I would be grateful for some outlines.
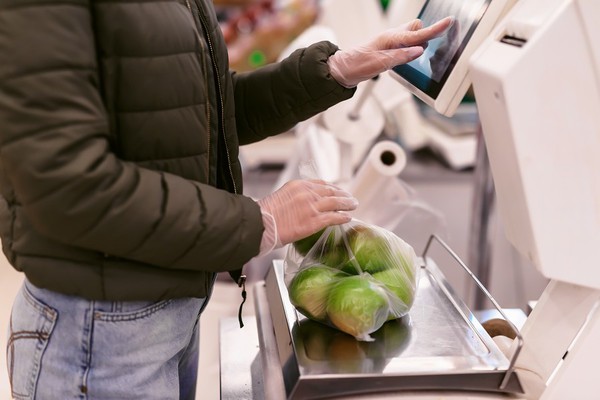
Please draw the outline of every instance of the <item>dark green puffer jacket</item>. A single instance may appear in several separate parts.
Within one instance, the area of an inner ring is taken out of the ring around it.
[[[10,262],[38,286],[91,299],[145,300],[208,295],[215,272],[228,271],[239,277],[241,267],[258,252],[263,229],[259,206],[243,194],[237,147],[274,135],[354,94],[331,79],[325,60],[338,49],[326,41],[298,51],[283,62],[249,74],[235,74],[228,71],[227,53],[211,3],[204,0],[133,0],[0,0],[0,227],[3,249]]]

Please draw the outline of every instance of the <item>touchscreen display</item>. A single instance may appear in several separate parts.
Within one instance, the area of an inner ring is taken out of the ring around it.
[[[436,98],[451,72],[474,31],[485,12],[491,0],[427,0],[418,17],[422,20],[424,26],[428,26],[447,16],[453,16],[455,19],[454,23],[443,36],[434,39],[429,42],[422,56],[410,63],[394,67],[393,70],[422,91],[434,99]]]

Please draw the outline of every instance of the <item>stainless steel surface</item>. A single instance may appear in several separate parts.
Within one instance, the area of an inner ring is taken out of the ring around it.
[[[499,387],[500,390],[504,390],[508,384],[512,373],[514,372],[514,365],[523,346],[523,338],[518,329],[511,321],[494,298],[491,295],[483,284],[478,279],[474,274],[450,247],[436,235],[432,235],[423,253],[423,258],[426,262],[426,266],[427,268],[432,261],[426,257],[428,250],[435,239],[445,250],[452,255],[452,256],[474,281],[482,293],[484,293],[487,298],[507,322],[512,327],[516,334],[517,345],[509,361],[509,366],[503,379]],[[471,313],[464,304],[460,305],[457,304],[457,310],[463,310],[465,318],[470,318],[468,314]]]
[[[285,389],[278,353],[273,351],[260,351],[260,358],[263,366],[264,388],[264,400],[280,400],[285,398]],[[255,306],[259,337],[262,349],[274,349],[278,345],[275,341],[275,337],[272,333],[274,327],[269,308],[264,281],[258,281],[254,289]]]
[[[374,334],[375,342],[358,342],[353,338],[336,330],[309,320],[297,313],[289,301],[283,278],[283,262],[277,259],[267,275],[264,290],[272,318],[275,346],[261,341],[261,350],[275,352],[278,356],[287,399],[309,399],[356,394],[411,390],[447,390],[523,392],[515,374],[511,375],[508,383],[503,390],[499,389],[510,363],[460,299],[456,297],[433,261],[428,260],[427,267],[419,268],[419,284],[414,305],[407,317],[387,323]]]

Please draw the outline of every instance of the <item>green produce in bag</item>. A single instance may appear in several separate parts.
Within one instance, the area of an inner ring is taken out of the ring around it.
[[[331,285],[343,274],[338,270],[333,269],[321,264],[314,264],[299,271],[293,278],[288,288],[290,301],[301,313],[314,320],[319,321],[327,321],[326,309],[326,305]]]
[[[310,260],[323,264],[330,267],[337,268],[345,264],[348,260],[348,255],[347,250],[344,244],[343,231],[330,227],[293,243],[293,247],[301,257],[306,257]]]
[[[364,341],[372,340],[370,335],[382,326],[386,321],[399,318],[407,314],[414,301],[417,284],[416,279],[417,257],[412,247],[391,232],[379,227],[355,219],[347,224],[329,227],[289,247],[284,261],[285,269],[285,278],[292,304],[303,314],[309,318],[326,324]],[[310,290],[307,284],[298,284],[308,278],[296,279],[296,276],[304,276],[304,271],[315,266],[328,269],[327,275],[322,271],[320,279],[311,279]]]
[[[387,293],[380,284],[375,283],[371,277],[360,275],[342,278],[332,286],[327,301],[327,315],[334,326],[360,340],[370,341],[371,339],[368,334],[376,330],[384,324],[388,318],[390,306]]]
[[[311,249],[317,242],[323,233],[325,229],[322,230],[317,232],[303,239],[301,239],[293,243],[294,247],[299,254],[305,257]]]
[[[414,301],[415,288],[412,284],[412,280],[401,274],[399,274],[397,270],[391,269],[378,272],[372,275],[375,280],[384,284],[386,289],[392,292],[399,301],[396,302],[395,313],[390,310],[389,319],[394,319],[400,317],[408,312]]]

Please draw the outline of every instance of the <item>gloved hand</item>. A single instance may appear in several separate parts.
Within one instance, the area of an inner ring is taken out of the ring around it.
[[[328,226],[346,223],[351,220],[351,216],[343,211],[355,210],[359,202],[349,193],[335,186],[320,180],[292,180],[273,193],[258,201],[263,217],[265,229],[261,243],[260,256],[274,249],[306,237]]]
[[[421,56],[428,41],[443,34],[453,23],[454,17],[447,17],[426,28],[422,28],[422,21],[416,19],[398,28],[392,29],[384,32],[368,43],[349,50],[338,51],[327,60],[332,77],[342,85],[349,88],[354,87],[362,81],[372,78],[381,73],[394,67],[411,61]]]

